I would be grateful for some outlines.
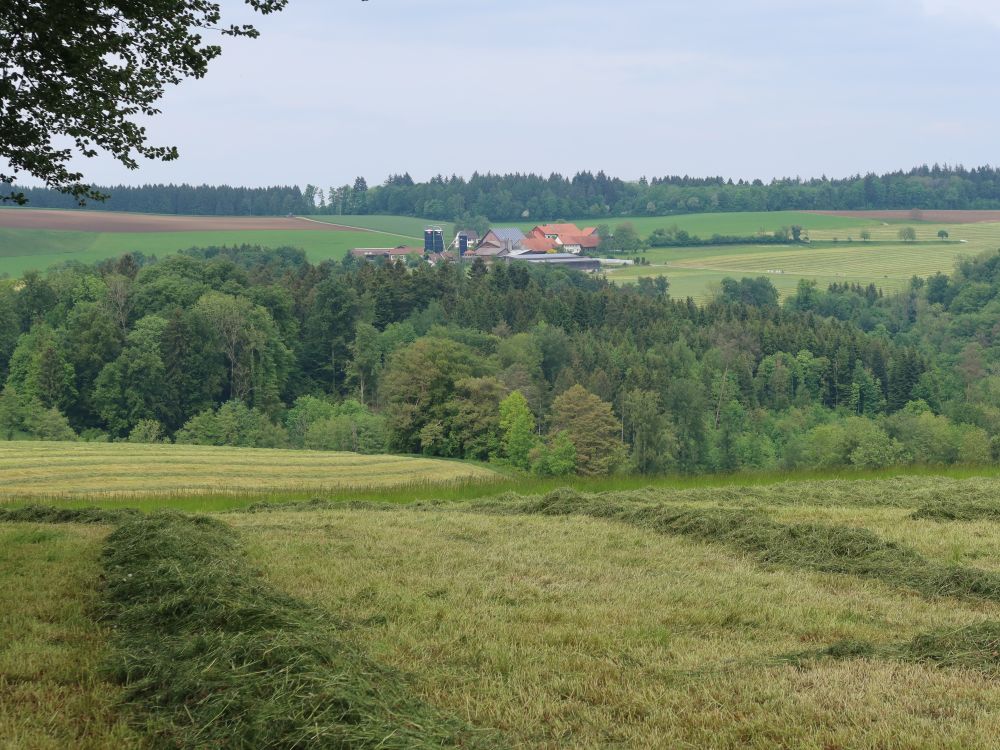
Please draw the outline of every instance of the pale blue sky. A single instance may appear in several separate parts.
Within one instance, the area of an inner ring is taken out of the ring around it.
[[[696,2],[637,0],[291,0],[285,12],[257,20],[261,39],[231,41],[203,80],[186,82],[165,97],[162,114],[148,128],[154,140],[179,146],[182,159],[170,164],[146,163],[134,174],[102,159],[85,164],[89,178],[98,182],[181,182],[339,185],[362,173],[372,184],[403,170],[422,180],[439,173],[603,170],[626,178],[671,174],[748,177],[844,175],[931,163],[997,164],[1000,111],[1000,3],[977,0],[703,0]],[[224,5],[242,15],[239,0],[224,0]]]

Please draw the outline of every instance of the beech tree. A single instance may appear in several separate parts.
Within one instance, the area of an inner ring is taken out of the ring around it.
[[[158,103],[169,86],[205,75],[210,62],[221,54],[221,46],[206,41],[205,31],[232,37],[258,37],[253,25],[224,25],[219,3],[206,0],[7,0],[0,5],[0,156],[10,167],[0,174],[0,182],[12,183],[22,171],[83,202],[107,197],[83,181],[85,176],[68,165],[74,156],[94,157],[102,150],[130,169],[137,169],[139,157],[164,161],[178,158],[176,147],[151,145],[138,118],[159,114]],[[255,11],[267,14],[283,9],[288,0],[244,0]],[[24,204],[25,194],[12,191],[2,199]]]

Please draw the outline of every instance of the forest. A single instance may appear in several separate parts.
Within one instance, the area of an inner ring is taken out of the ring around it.
[[[817,178],[785,178],[772,181],[672,176],[627,181],[601,173],[581,172],[573,176],[522,174],[473,174],[470,178],[437,176],[426,182],[415,182],[409,174],[391,175],[380,185],[371,186],[360,176],[351,184],[326,188],[313,185],[254,188],[224,186],[160,185],[99,187],[97,191],[111,195],[107,201],[87,204],[88,209],[200,215],[373,214],[406,215],[444,221],[468,222],[475,217],[487,217],[492,221],[541,220],[741,211],[919,209],[1000,209],[1000,170],[987,166],[972,168],[934,164],[878,175],[872,173],[839,179]],[[55,191],[19,186],[31,206],[42,208],[75,208],[75,198]],[[0,185],[0,193],[11,191],[10,185]]]
[[[351,259],[312,266],[298,249],[199,248],[159,260],[131,254],[90,266],[71,264],[0,283],[0,434],[7,438],[118,440],[405,453],[489,461],[540,474],[660,473],[994,461],[1000,449],[1000,377],[993,374],[1000,352],[993,340],[1000,301],[1000,253],[963,261],[952,275],[913,280],[901,294],[884,295],[874,286],[833,285],[824,291],[805,281],[782,305],[768,278],[727,280],[709,304],[671,299],[666,279],[622,287],[570,270],[508,266],[376,263]]]

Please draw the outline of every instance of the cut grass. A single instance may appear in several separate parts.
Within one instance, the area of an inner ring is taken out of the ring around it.
[[[991,503],[983,502],[967,501],[963,502],[936,502],[923,505],[912,513],[912,519],[926,519],[942,521],[953,521],[1000,520],[1000,507],[995,501]]]
[[[947,596],[1000,602],[1000,574],[956,564],[948,565],[926,559],[914,549],[882,538],[867,529],[816,523],[776,523],[759,511],[749,510],[687,508],[655,503],[642,503],[610,493],[603,495],[584,495],[571,490],[562,490],[534,499],[502,498],[477,504],[474,509],[484,512],[509,514],[516,513],[554,516],[579,515],[622,522],[663,533],[687,536],[703,542],[725,544],[740,553],[749,554],[762,563],[782,565],[790,568],[848,575],[878,580],[888,585],[912,590],[929,597]]]
[[[911,641],[922,633],[943,632],[1000,619],[997,603],[919,597],[881,581],[774,565],[762,566],[730,547],[590,517],[470,513],[450,507],[418,511],[402,507],[388,510],[340,509],[308,513],[241,514],[228,517],[248,543],[252,558],[276,586],[354,624],[349,637],[374,658],[413,674],[415,688],[424,699],[477,725],[501,728],[507,746],[527,748],[670,747],[758,748],[839,747],[976,747],[992,745],[1000,724],[1000,685],[972,668],[940,669],[929,661],[858,660],[775,663],[779,655],[845,641],[868,642],[880,647]]]
[[[65,508],[130,507],[147,511],[170,508],[190,512],[212,512],[232,510],[263,502],[281,504],[319,499],[335,502],[360,500],[403,504],[419,501],[457,501],[488,497],[506,491],[539,495],[567,485],[587,492],[640,490],[673,491],[730,489],[702,496],[708,499],[724,497],[733,502],[755,497],[758,503],[770,503],[780,496],[788,503],[800,502],[796,493],[805,490],[817,505],[823,497],[850,504],[852,495],[867,503],[894,502],[889,498],[905,496],[911,509],[942,494],[967,493],[969,500],[986,496],[1000,487],[992,478],[1000,475],[1000,466],[900,467],[876,471],[851,469],[828,471],[772,472],[660,477],[637,476],[541,478],[500,473],[478,464],[397,456],[376,457],[320,452],[92,443],[37,443],[0,441],[0,505],[50,504]],[[859,495],[850,482],[863,480],[871,483]],[[17,483],[24,473],[31,473],[30,485]],[[408,468],[404,476],[390,468],[402,465]],[[13,491],[20,485],[28,491]]]
[[[400,456],[369,456],[350,453],[211,447],[206,446],[14,441],[0,443],[0,502],[81,497],[86,498],[104,497],[120,501],[131,498],[156,495],[209,494],[261,495],[275,491],[306,493],[457,482],[489,481],[499,476],[487,468],[467,463]]]
[[[100,574],[99,552],[108,527],[72,525],[52,526],[33,523],[0,523],[0,746],[10,750],[85,748],[118,750],[143,746],[141,738],[127,728],[114,711],[121,694],[114,686],[98,677],[98,666],[106,654],[106,630],[96,625],[91,615],[98,597],[97,586]]]
[[[117,633],[110,673],[123,686],[137,726],[163,747],[253,747],[426,748],[487,746],[488,736],[437,713],[411,695],[402,677],[359,655],[308,607],[265,586],[245,559],[232,530],[207,517],[159,514],[126,522],[109,537],[104,553],[107,617]]]

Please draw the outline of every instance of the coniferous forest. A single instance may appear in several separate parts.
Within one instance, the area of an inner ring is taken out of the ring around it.
[[[481,215],[495,221],[616,216],[663,215],[698,212],[771,211],[783,210],[966,209],[1000,209],[1000,170],[987,166],[969,169],[959,166],[924,165],[905,171],[838,178],[785,178],[772,181],[672,176],[626,181],[601,173],[581,172],[573,176],[523,174],[473,174],[471,178],[437,176],[426,182],[415,182],[408,174],[392,175],[380,185],[369,185],[363,176],[343,186],[281,186],[257,188],[223,186],[161,185],[100,187],[97,191],[111,195],[105,202],[88,203],[88,209],[200,215],[387,214],[414,216],[446,221]],[[36,208],[71,208],[77,205],[73,197],[41,188],[18,188]],[[0,185],[0,193],[11,191],[9,185]]]
[[[833,285],[825,290],[805,281],[783,304],[767,278],[728,280],[708,305],[672,299],[663,279],[620,288],[600,278],[566,270],[483,264],[459,265],[345,260],[312,266],[299,249],[199,248],[160,260],[131,254],[92,266],[67,265],[0,284],[0,427],[4,437],[152,441],[405,453],[492,461],[543,474],[659,473],[994,461],[1000,447],[990,436],[1000,433],[995,323],[1000,303],[1000,253],[963,261],[952,275],[913,280],[901,294],[884,295],[874,286]]]

